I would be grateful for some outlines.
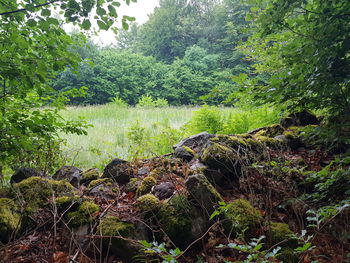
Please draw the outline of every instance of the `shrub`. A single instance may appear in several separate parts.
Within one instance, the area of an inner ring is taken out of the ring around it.
[[[113,99],[112,104],[118,107],[127,107],[128,105],[123,99],[118,96],[117,96]]]
[[[160,107],[164,107],[168,106],[168,102],[167,100],[162,98],[158,98],[156,99],[149,95],[142,95],[138,102],[136,106],[139,107],[147,108]]]
[[[223,124],[223,123],[220,111],[218,107],[205,105],[201,108],[195,111],[191,120],[187,125],[187,130],[188,128],[189,132],[193,134],[198,133],[205,131],[209,133],[216,133],[222,130]]]

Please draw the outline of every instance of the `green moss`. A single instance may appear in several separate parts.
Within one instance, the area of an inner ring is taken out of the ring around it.
[[[109,178],[102,178],[104,179],[99,179],[91,181],[88,186],[89,190],[90,189],[98,185],[102,185],[102,184],[106,186],[112,187],[113,185],[113,180]]]
[[[149,177],[154,177],[152,178],[156,179],[163,175],[164,174],[164,170],[161,168],[156,168],[154,169],[149,173]]]
[[[71,209],[75,209],[79,206],[80,198],[79,196],[63,196],[55,199],[56,205],[58,209],[58,211],[62,212],[65,211],[70,208]]]
[[[87,224],[91,223],[96,216],[96,214],[99,210],[99,206],[94,203],[90,201],[83,201],[79,206],[76,211],[72,211],[67,213],[66,219],[68,220],[70,226],[74,228]]]
[[[159,209],[161,204],[160,203],[159,199],[155,196],[151,194],[147,194],[138,198],[136,202],[136,206],[143,212],[150,212],[155,211]]]
[[[279,124],[274,124],[263,128],[254,135],[258,136],[275,137],[275,136],[283,134],[284,130],[284,128]]]
[[[60,181],[50,180],[45,178],[39,177],[31,177],[13,185],[13,190],[14,194],[19,201],[24,201],[26,205],[26,210],[29,212],[33,211],[48,204],[48,199],[52,197],[54,192],[56,197],[65,196],[74,196],[74,190],[73,186],[64,180]]]
[[[162,229],[176,246],[183,248],[187,246],[193,240],[193,236],[191,232],[192,227],[192,223],[191,206],[185,195],[176,195],[168,201],[160,210],[158,217]]]
[[[20,226],[21,217],[19,213],[18,212],[18,208],[13,200],[12,200],[8,198],[0,198],[0,241],[6,243],[4,242],[8,242],[11,237],[16,231]]]
[[[271,233],[271,239],[272,245],[274,245],[283,241],[286,241],[282,243],[279,245],[282,247],[287,247],[294,248],[298,245],[297,241],[294,237],[293,239],[294,234],[292,230],[290,228],[288,224],[282,223],[271,223],[271,229],[270,227]]]
[[[246,139],[241,136],[233,135],[218,135],[210,140],[213,142],[218,142],[223,143],[228,146],[235,149],[240,146],[241,147],[247,147]]]
[[[236,163],[236,156],[233,151],[233,150],[226,146],[216,143],[214,143],[208,147],[204,150],[202,155],[201,157],[202,161],[206,164],[211,168],[220,170],[223,172],[230,172],[234,170],[233,164]]]
[[[129,183],[126,186],[126,190],[130,192],[136,192],[139,184],[139,182],[138,178],[131,178]]]
[[[135,230],[133,224],[126,223],[121,221],[118,217],[114,216],[105,216],[101,221],[97,229],[97,233],[100,235],[109,237],[120,236],[125,238],[130,237],[134,230]]]
[[[95,180],[99,179],[102,176],[97,168],[93,168],[91,169],[86,170],[81,173],[82,178],[82,182],[87,183],[92,181]]]
[[[223,225],[226,232],[231,233],[235,236],[241,235],[243,232],[245,237],[249,237],[253,234],[257,227],[261,224],[263,219],[259,211],[253,207],[249,201],[242,199],[238,199],[233,202],[227,205],[227,210],[224,215]]]
[[[155,186],[157,182],[155,178],[151,176],[146,176],[142,181],[136,192],[136,195],[139,196],[146,194],[150,192],[153,186]]]
[[[192,155],[195,156],[196,154],[196,152],[194,150],[187,146],[182,146],[182,148]]]
[[[295,253],[293,249],[289,248],[283,248],[279,253],[276,258],[284,263],[297,263],[299,262],[299,258],[297,254]]]
[[[279,139],[272,138],[264,136],[256,136],[255,138],[259,141],[266,146],[274,149],[278,149],[283,147],[283,141]]]
[[[291,131],[286,131],[282,134],[288,139],[295,139],[297,137],[296,134]]]

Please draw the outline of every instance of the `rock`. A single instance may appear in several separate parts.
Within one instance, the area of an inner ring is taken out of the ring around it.
[[[150,172],[149,168],[145,167],[141,167],[143,168],[138,169],[137,175],[140,176],[148,175]]]
[[[249,132],[248,134],[251,135],[263,136],[270,137],[275,137],[275,136],[283,134],[284,130],[284,129],[281,125],[277,124],[274,124],[272,125],[260,128],[254,130]]]
[[[108,200],[114,199],[118,196],[119,192],[119,188],[117,184],[113,182],[113,180],[109,178],[102,178],[104,179],[99,179],[91,181],[88,186],[89,190],[88,191],[89,195],[98,196],[101,198]]]
[[[223,201],[221,196],[203,174],[197,174],[195,175],[189,176],[185,183],[187,189],[191,196],[208,217],[213,213],[219,201]]]
[[[249,201],[242,199],[238,199],[227,205],[227,208],[224,214],[223,226],[227,234],[232,234],[234,238],[242,234],[246,237],[253,237],[255,233],[254,232],[260,225],[262,223],[263,219],[259,211],[253,207]]]
[[[300,148],[305,146],[305,145],[301,140],[299,137],[295,136],[277,135],[279,136],[274,137],[274,139],[280,140],[284,142],[290,149],[294,151],[299,149]]]
[[[183,147],[179,147],[175,148],[174,152],[174,156],[177,158],[181,159],[185,161],[191,161],[193,158],[195,154],[193,150],[191,148],[184,146]]]
[[[73,211],[69,211],[65,216],[69,226],[76,229],[82,227],[80,226],[89,225],[96,218],[100,208],[99,207],[98,205],[91,201],[84,201]]]
[[[293,113],[289,115],[285,118],[281,119],[280,124],[285,128],[287,128],[293,126],[299,126],[314,125],[318,125],[320,122],[316,116],[310,112],[306,110],[303,110],[303,111],[295,113]]]
[[[40,177],[31,177],[13,185],[13,191],[15,195],[19,202],[23,203],[25,208],[27,212],[32,212],[47,205],[50,198],[52,198],[53,194],[57,197],[64,196],[74,196],[74,189],[72,185],[64,180],[60,181],[52,180]]]
[[[295,238],[293,238],[294,233],[290,228],[288,224],[282,223],[278,223],[272,222],[270,226],[271,244],[271,245],[275,245],[278,244],[282,247],[296,248],[298,245],[298,240]]]
[[[204,132],[197,134],[183,140],[177,144],[173,146],[174,151],[177,148],[181,147],[186,146],[197,152],[199,152],[204,146],[211,138],[215,137],[215,135],[211,134],[210,134],[207,132]]]
[[[132,168],[129,162],[119,159],[115,159],[107,165],[104,170],[103,175],[104,178],[111,178],[117,183],[123,185],[123,184],[127,184],[130,180],[131,176],[133,172]]]
[[[100,171],[96,168],[92,168],[81,172],[81,183],[85,185],[88,185],[91,181],[96,180],[100,178]]]
[[[196,161],[190,166],[190,169],[195,171],[198,170],[205,169],[206,167],[206,165],[205,165],[198,160],[194,160]]]
[[[8,198],[0,198],[0,242],[5,243],[9,241],[20,227],[21,219],[21,217],[19,213],[19,210],[14,201]]]
[[[148,176],[144,178],[139,186],[136,191],[136,195],[139,196],[144,195],[151,192],[153,186],[155,186],[157,182],[155,178],[151,176]]]
[[[107,215],[101,219],[101,221],[97,229],[97,235],[102,236],[102,239],[105,251],[110,251],[116,256],[125,262],[134,262],[133,257],[139,253],[140,246],[135,242],[129,241],[136,238],[136,229],[134,224],[127,222],[123,222],[120,218],[111,215]]]
[[[161,205],[158,198],[152,194],[147,194],[140,197],[136,200],[136,205],[142,212],[147,213],[151,212],[155,212],[159,209]]]
[[[170,197],[174,194],[175,190],[175,186],[170,182],[165,182],[158,185],[154,186],[152,190],[153,194],[161,200],[166,199]]]
[[[76,167],[72,166],[64,166],[62,167],[51,177],[55,180],[65,180],[67,181],[76,188],[79,188],[82,178],[81,174],[82,170]]]
[[[213,143],[204,149],[202,154],[200,158],[203,163],[208,166],[209,169],[216,170],[220,173],[223,174],[232,181],[236,180],[240,177],[242,173],[241,168],[241,164],[237,155],[230,147],[217,143]],[[222,178],[217,179],[215,178],[211,178],[212,182],[219,184]]]
[[[10,180],[11,185],[12,184],[21,182],[21,181],[31,177],[36,176],[42,177],[43,175],[42,173],[34,169],[30,168],[19,168],[12,176]]]

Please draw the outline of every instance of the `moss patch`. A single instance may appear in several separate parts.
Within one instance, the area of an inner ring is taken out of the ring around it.
[[[8,242],[11,236],[20,226],[20,219],[21,219],[20,215],[17,211],[19,210],[14,202],[14,201],[8,198],[0,198],[0,241],[6,243],[4,242]]]
[[[99,179],[91,181],[88,185],[89,190],[90,189],[98,185],[102,185],[102,184],[106,186],[112,187],[113,185],[113,180],[109,178],[102,178],[104,179]]]
[[[137,188],[136,195],[139,196],[146,194],[150,192],[153,186],[155,186],[157,182],[155,178],[151,176],[146,176],[142,181],[139,187]]]
[[[94,203],[90,201],[83,201],[78,207],[76,211],[72,211],[67,213],[66,218],[68,221],[70,227],[76,228],[82,225],[88,224],[92,222],[96,217],[96,214],[99,210],[99,206]]]
[[[93,168],[91,169],[86,170],[81,173],[82,179],[82,183],[88,184],[90,182],[94,180],[100,179],[101,175],[98,169],[97,168]]]
[[[226,232],[232,234],[236,236],[243,234],[245,237],[249,237],[253,234],[255,229],[261,224],[263,219],[259,211],[253,207],[249,201],[242,199],[238,199],[233,202],[227,205],[227,210],[224,215],[223,225]]]
[[[158,198],[152,194],[147,194],[138,198],[136,202],[136,206],[143,212],[150,212],[155,211],[159,209],[161,204]]]
[[[13,191],[14,195],[19,201],[23,202],[24,201],[26,205],[26,210],[29,212],[34,211],[38,208],[43,207],[48,204],[49,198],[51,198],[54,192],[56,197],[67,195],[68,196],[74,196],[74,190],[73,186],[64,180],[60,181],[50,180],[45,178],[39,177],[31,177],[13,185]]]
[[[279,245],[282,247],[287,247],[294,248],[298,245],[297,241],[293,236],[293,232],[290,228],[288,224],[282,223],[277,223],[273,222],[275,223],[271,223],[271,240],[272,244],[270,245],[274,245],[281,242],[284,242]]]

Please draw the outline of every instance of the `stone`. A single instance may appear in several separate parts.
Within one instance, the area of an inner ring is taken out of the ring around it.
[[[21,182],[21,181],[31,177],[36,176],[42,177],[43,175],[42,173],[36,170],[31,168],[27,168],[23,167],[24,168],[19,168],[12,176],[10,180],[11,185],[12,184]]]
[[[96,168],[92,168],[81,172],[81,183],[85,185],[88,185],[91,181],[99,179],[100,175],[100,171]]]
[[[211,134],[210,134],[207,132],[204,132],[197,134],[182,140],[182,141],[175,145],[173,147],[174,151],[177,148],[181,147],[186,146],[197,152],[201,152],[200,151],[204,146],[211,138],[215,137],[215,135]]]
[[[313,114],[307,110],[304,110],[300,112],[293,113],[289,115],[285,118],[281,119],[280,123],[282,127],[287,128],[293,126],[299,126],[316,125],[320,124],[320,122],[317,117],[317,116]]]
[[[115,159],[107,165],[104,170],[103,175],[102,177],[107,178],[111,178],[117,183],[121,185],[127,184],[130,180],[131,177],[133,173],[132,167],[131,167],[130,163],[124,160],[119,159]]]
[[[10,241],[11,237],[14,237],[15,232],[20,228],[21,221],[21,217],[19,213],[19,209],[16,205],[13,200],[6,198],[0,198],[0,242],[5,243],[9,241]]]
[[[192,199],[194,199],[199,206],[204,212],[208,217],[213,213],[219,201],[223,201],[222,197],[208,180],[203,174],[198,174],[189,176],[187,180],[185,181],[185,185]]]
[[[139,168],[137,174],[139,176],[144,176],[149,174],[150,172],[149,168],[145,167],[141,167],[143,168]]]
[[[72,166],[63,166],[51,177],[55,180],[65,180],[69,182],[70,184],[76,188],[79,188],[82,179],[81,172],[82,174],[82,170],[76,167]]]
[[[194,154],[189,147],[186,147],[190,149],[190,150],[187,149],[183,147],[176,147],[174,151],[174,155],[175,157],[183,160],[188,162],[192,160],[194,156]]]
[[[159,198],[158,199],[162,200],[166,199],[170,197],[174,194],[175,190],[175,186],[170,182],[166,182],[162,183],[153,187],[152,191],[155,196]]]

